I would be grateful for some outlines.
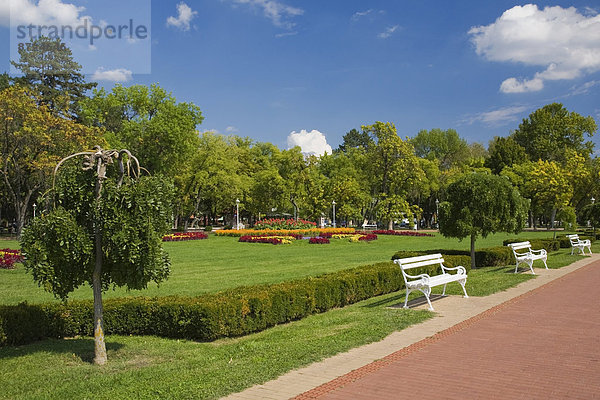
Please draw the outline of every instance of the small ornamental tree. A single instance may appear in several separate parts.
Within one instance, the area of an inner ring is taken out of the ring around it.
[[[87,283],[93,287],[94,308],[95,364],[104,364],[107,360],[104,338],[102,292],[111,287],[126,287],[130,289],[144,289],[151,280],[158,283],[168,278],[171,263],[162,247],[162,236],[169,231],[173,186],[156,177],[140,176],[140,168],[136,159],[126,150],[103,150],[99,148],[94,152],[77,153],[62,160],[55,169],[55,182],[51,209],[35,219],[22,234],[21,245],[25,257],[24,266],[38,284],[63,300],[75,289]],[[84,157],[83,169],[75,164],[73,158]]]
[[[475,243],[478,236],[485,237],[490,233],[501,232],[517,233],[522,230],[526,219],[528,208],[528,203],[511,184],[507,178],[481,173],[465,174],[448,187],[446,201],[440,204],[440,232],[447,237],[463,238],[470,237],[471,241],[471,258],[472,268],[476,268],[475,255]]]

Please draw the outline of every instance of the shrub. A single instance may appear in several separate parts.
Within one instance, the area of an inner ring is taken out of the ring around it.
[[[513,264],[513,258],[512,251],[507,247],[492,247],[490,248],[486,248],[480,249],[475,252],[476,262],[477,266],[499,266]],[[418,255],[441,253],[444,257],[444,259],[450,259],[449,256],[470,256],[470,250],[454,250],[437,249],[433,250],[430,250],[418,252],[397,252],[391,259],[410,257],[413,255],[403,255],[407,253]],[[468,264],[471,268],[471,263],[469,260]],[[462,265],[466,267],[463,263]]]
[[[284,283],[237,288],[214,294],[209,294],[196,297],[180,297],[176,296],[157,298],[144,297],[109,299],[104,302],[104,320],[106,334],[149,335],[207,341],[223,337],[240,336],[331,309],[345,306],[375,296],[396,291],[405,287],[399,268],[390,262],[360,267]],[[49,337],[63,337],[79,335],[91,335],[93,328],[93,302],[87,300],[35,305],[20,304],[15,306],[0,306],[0,345],[17,345]]]
[[[503,241],[504,246],[513,243],[528,241],[530,242],[532,249],[537,250],[542,249],[546,249],[546,252],[557,251],[561,248],[566,247],[570,247],[570,243],[568,238],[564,237],[561,239],[533,239],[529,240],[523,239],[508,239]],[[563,239],[566,239],[566,246],[563,246]]]
[[[207,232],[211,232],[213,229],[213,227],[209,225],[207,225],[206,227],[205,225],[204,231]]]

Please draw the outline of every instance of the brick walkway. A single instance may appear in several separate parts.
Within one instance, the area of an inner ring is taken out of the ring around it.
[[[300,395],[296,399],[395,399],[413,397],[417,398],[486,399],[600,399],[600,261],[596,261],[534,290],[499,305],[439,333]]]

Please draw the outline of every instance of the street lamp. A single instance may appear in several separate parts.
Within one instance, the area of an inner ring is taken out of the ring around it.
[[[238,199],[236,199],[236,230],[239,230],[239,206],[240,200]]]
[[[35,219],[36,215],[36,209],[37,205],[35,202],[33,205],[33,216]]]
[[[439,199],[436,198],[435,202],[436,206],[436,223],[438,230],[439,228]]]
[[[335,212],[335,208],[336,202],[334,201],[332,201],[333,211],[333,225],[334,229],[336,227]]]

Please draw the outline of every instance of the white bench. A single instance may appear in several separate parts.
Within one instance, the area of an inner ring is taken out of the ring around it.
[[[588,250],[590,255],[592,254],[591,249],[591,241],[587,239],[581,240],[577,234],[573,234],[565,236],[569,238],[572,249],[571,254],[572,256],[574,250],[577,249],[583,254],[581,255],[585,255],[585,248],[587,247]]]
[[[406,295],[404,308],[408,308],[407,303],[410,292],[417,290],[421,291],[425,296],[429,305],[429,310],[434,311],[430,299],[431,288],[440,285],[444,285],[442,296],[444,297],[447,283],[457,282],[461,285],[464,292],[464,297],[468,298],[465,286],[467,278],[467,274],[466,270],[462,265],[454,268],[448,268],[443,265],[444,260],[441,254],[434,254],[407,258],[397,259],[394,262],[399,265],[402,272],[406,288]],[[405,271],[413,268],[429,266],[440,264],[442,272],[440,275],[431,276],[427,274],[422,274],[415,276],[410,275]],[[447,273],[447,271],[457,271],[453,274]]]
[[[373,224],[363,223],[362,226],[363,229],[369,229],[367,228],[377,229],[377,224]]]
[[[533,269],[533,262],[536,260],[542,260],[547,270],[547,252],[545,249],[537,250],[533,250],[529,241],[524,242],[512,243],[508,245],[512,250],[516,260],[516,264],[515,273],[517,273],[518,268],[519,264],[524,263],[528,265],[531,270],[532,274],[536,275]]]

